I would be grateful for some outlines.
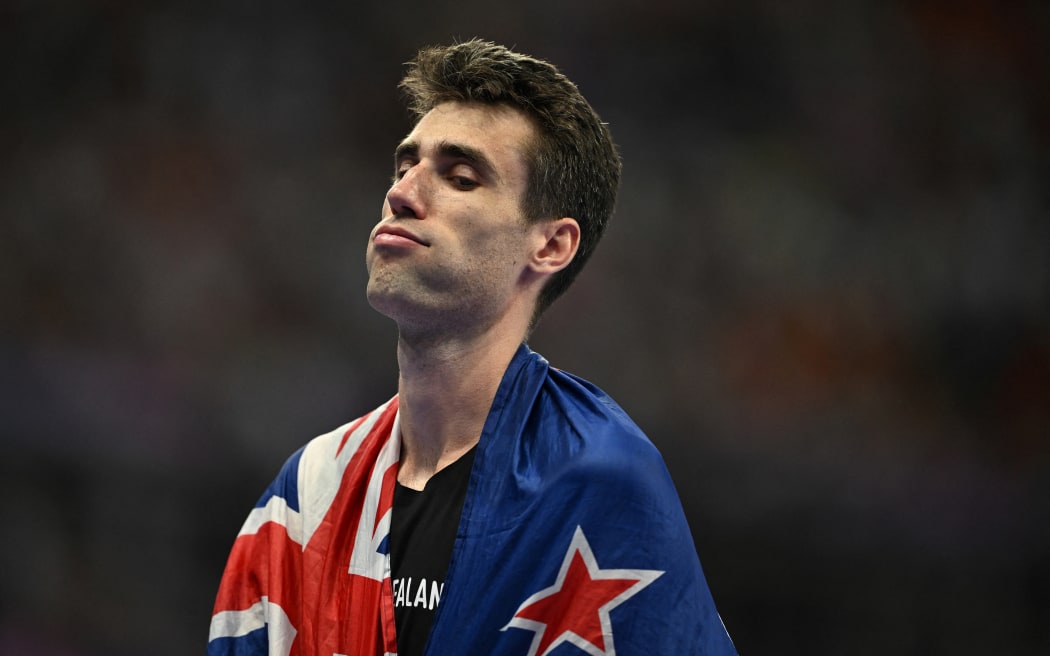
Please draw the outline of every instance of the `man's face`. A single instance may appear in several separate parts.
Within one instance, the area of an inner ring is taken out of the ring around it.
[[[402,328],[452,326],[482,327],[505,313],[511,303],[520,301],[530,230],[521,211],[521,201],[526,188],[528,169],[524,153],[535,132],[531,123],[520,111],[506,107],[444,102],[425,115],[395,151],[395,177],[382,207],[382,218],[370,234],[366,256],[369,278],[367,292],[370,303],[380,312],[395,319]]]

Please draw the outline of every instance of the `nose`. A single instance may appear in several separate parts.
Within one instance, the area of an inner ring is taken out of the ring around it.
[[[393,216],[422,219],[425,217],[425,208],[426,184],[421,164],[417,164],[406,171],[401,178],[394,181],[386,195],[386,201]]]

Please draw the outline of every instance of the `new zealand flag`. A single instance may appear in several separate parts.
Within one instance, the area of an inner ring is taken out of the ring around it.
[[[478,445],[452,557],[426,653],[431,656],[486,655],[537,656],[679,654],[726,656],[736,653],[712,601],[678,497],[660,455],[640,430],[608,396],[587,382],[550,367],[543,358],[522,345],[509,366],[495,398]],[[400,441],[396,398],[355,422],[313,440],[289,460],[248,518],[233,547],[215,605],[208,655],[376,656],[397,654],[387,540]]]

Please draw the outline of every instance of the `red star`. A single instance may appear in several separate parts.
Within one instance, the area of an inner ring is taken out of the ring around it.
[[[613,636],[609,612],[648,585],[664,572],[655,570],[617,569],[600,569],[581,528],[577,527],[554,585],[535,593],[523,602],[505,629],[514,627],[531,630],[536,633],[528,656],[544,656],[565,641],[594,656],[615,656]]]

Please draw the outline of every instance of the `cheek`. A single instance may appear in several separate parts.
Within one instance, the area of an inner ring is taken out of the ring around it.
[[[365,246],[365,261],[366,267],[369,273],[371,272],[374,258],[374,249],[373,240],[375,233],[379,226],[378,223],[369,233]]]
[[[505,227],[501,230],[492,232],[486,235],[484,242],[477,244],[477,253],[486,263],[493,272],[500,269],[510,272],[521,267],[524,262],[527,248],[524,235]]]

